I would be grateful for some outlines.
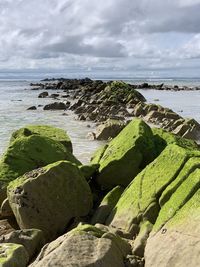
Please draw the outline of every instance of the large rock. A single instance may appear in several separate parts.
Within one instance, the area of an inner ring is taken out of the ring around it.
[[[125,189],[119,186],[117,186],[111,190],[103,199],[94,214],[91,221],[92,224],[101,223],[99,224],[104,224],[107,218],[117,203],[120,197],[124,190]]]
[[[26,267],[29,260],[28,253],[27,253],[25,248],[22,245],[9,243],[4,243],[6,244],[0,244],[0,266],[3,267]]]
[[[0,242],[1,244],[6,243],[11,243],[23,245],[28,253],[30,259],[32,259],[40,250],[45,243],[44,235],[43,234],[41,230],[35,229],[30,229],[26,230],[20,230],[14,231],[6,235],[1,235],[0,238]]]
[[[30,267],[52,267],[56,266],[65,267],[72,266],[87,267],[91,266],[94,267],[125,267],[124,260],[126,256],[130,253],[130,246],[125,241],[121,239],[117,236],[111,233],[107,233],[93,226],[87,225],[83,225],[60,237],[59,238],[43,248],[37,259],[33,263]]]
[[[116,120],[112,119],[108,119],[105,123],[98,126],[96,130],[95,136],[97,140],[106,140],[111,139],[117,136],[120,132],[125,126],[126,125],[124,121]]]
[[[43,109],[46,110],[65,110],[70,106],[65,104],[66,103],[60,102],[56,102],[49,104],[45,105]]]
[[[6,152],[2,158],[0,162],[0,204],[6,197],[6,188],[9,182],[24,174],[24,173],[32,170],[46,165],[60,160],[67,160],[79,165],[81,164],[66,148],[63,144],[50,138],[39,135],[30,135],[30,136],[18,138],[10,144]]]
[[[26,229],[35,228],[43,231],[47,240],[51,240],[64,232],[66,229],[70,220],[76,217],[87,215],[91,208],[92,204],[92,195],[89,186],[78,167],[76,165],[66,161],[60,161],[28,173],[9,184],[8,191],[8,198],[12,209],[15,215],[17,221],[21,229]]]
[[[200,229],[200,207],[199,203],[200,195],[200,189],[192,191],[187,190],[186,184],[190,183],[190,190],[191,188],[191,184],[188,178],[187,183],[174,194],[172,199],[166,204],[165,213],[167,212],[170,215],[166,222],[166,215],[164,221],[162,218],[162,228],[156,226],[153,230],[147,242],[145,253],[145,267],[158,267],[163,266],[167,267],[176,266],[186,267],[191,266],[199,266],[200,258],[200,239],[199,235]],[[192,182],[196,180],[195,184],[197,185],[197,180],[199,180],[200,171],[198,170],[196,173],[192,174]],[[171,201],[175,199],[179,201],[177,206],[176,203]],[[173,208],[171,213],[170,206]],[[181,201],[178,200],[180,196]],[[183,190],[185,187],[186,191]]]
[[[108,218],[106,224],[119,229],[124,233],[129,233],[133,238],[138,232],[140,227],[138,226],[145,220],[147,220],[153,224],[154,224],[159,212],[159,201],[158,196],[162,193],[166,186],[174,180],[186,162],[187,162],[188,156],[187,150],[176,145],[169,145],[160,155],[157,159],[156,159],[143,170],[132,182],[124,192]]]
[[[65,131],[59,128],[54,127],[46,125],[28,125],[23,128],[21,128],[12,134],[10,142],[12,142],[18,138],[25,137],[32,135],[40,135],[51,138],[52,139],[61,143],[62,144],[72,153],[72,143],[69,137]]]
[[[97,177],[97,181],[102,187],[106,188],[111,189],[117,185],[127,186],[136,175],[149,163],[154,159],[155,155],[154,150],[155,150],[154,146],[153,135],[151,130],[149,126],[139,119],[134,119],[121,131],[119,135],[110,142],[105,150],[101,156],[99,160],[100,167],[99,170],[100,173]]]

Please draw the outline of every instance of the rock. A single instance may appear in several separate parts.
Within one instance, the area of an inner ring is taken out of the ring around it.
[[[166,146],[172,144],[176,144],[184,148],[186,148],[189,150],[194,150],[198,149],[198,146],[194,141],[183,138],[172,133],[170,133],[160,128],[152,128],[152,131],[154,135],[154,139],[155,147],[157,154],[158,155],[163,151]]]
[[[103,187],[107,189],[111,189],[117,185],[127,186],[136,175],[149,163],[155,158],[154,149],[153,135],[150,127],[141,120],[137,119],[133,119],[120,133],[120,134],[111,141],[101,157],[99,161],[100,166],[99,170],[99,174],[97,177],[97,183]]]
[[[0,236],[5,235],[9,233],[19,229],[18,224],[17,226],[16,220],[12,218],[7,218],[9,219],[0,220]]]
[[[147,221],[154,225],[160,209],[159,201],[159,197],[168,184],[169,184],[173,181],[188,159],[188,150],[187,150],[176,145],[168,145],[162,153],[140,173],[134,179],[124,192],[108,218],[105,224],[119,229],[124,233],[128,233],[132,235],[132,237],[137,235],[143,223]]]
[[[6,198],[3,202],[1,206],[1,210],[0,208],[1,213],[1,217],[13,217],[14,215],[9,203],[8,198]]]
[[[118,267],[125,267],[124,263],[124,259],[129,252],[130,254],[130,246],[125,241],[121,239],[117,236],[112,233],[106,233],[99,229],[93,226],[89,225],[82,225],[84,226],[79,226],[70,232],[60,237],[56,240],[44,247],[39,255],[35,261],[30,267],[45,267],[62,266],[64,267],[71,266],[88,267],[86,266],[101,267],[109,267],[113,266]]]
[[[93,176],[97,173],[100,165],[98,164],[89,164],[87,165],[83,165],[79,166],[79,168],[86,180],[89,181],[92,177]]]
[[[71,219],[75,217],[87,215],[91,208],[92,204],[92,195],[88,184],[77,166],[67,161],[60,161],[34,171],[28,173],[9,184],[8,191],[8,199],[17,221],[21,229],[26,229],[35,228],[43,231],[47,240],[51,240],[61,234],[65,231]]]
[[[26,136],[36,135],[40,135],[51,138],[52,139],[61,143],[62,144],[72,153],[72,143],[69,137],[65,131],[59,128],[54,127],[46,125],[27,125],[23,128],[20,128],[20,129],[16,131],[12,134],[10,142],[14,141],[15,139],[20,138]]]
[[[42,231],[41,231],[37,229],[28,229],[26,230],[20,230],[14,231],[6,235],[1,235],[0,238],[0,244],[7,243],[12,243],[16,244],[23,245],[28,253],[29,257],[29,259],[32,259],[40,250],[44,245],[45,243],[44,235],[43,235]]]
[[[60,160],[67,160],[79,165],[81,164],[66,148],[63,144],[50,138],[40,135],[34,135],[26,136],[18,138],[11,143],[3,157],[1,158],[0,165],[0,205],[6,197],[6,188],[9,182],[13,180],[27,172],[46,165]]]
[[[27,108],[27,110],[37,110],[37,107],[35,106],[30,106],[32,107]]]
[[[104,197],[99,206],[95,212],[92,218],[91,222],[93,225],[97,223],[104,224],[107,218],[117,203],[120,197],[124,190],[124,188],[118,186],[113,189]]]
[[[188,266],[199,266],[200,256],[199,251],[200,247],[199,242],[200,220],[199,213],[200,215],[199,200],[200,196],[199,183],[199,177],[200,173],[199,164],[196,168],[192,173],[188,172],[185,179],[171,196],[161,209],[159,216],[147,242],[145,253],[145,266],[149,267],[162,266],[170,267],[175,266],[187,267]]]
[[[105,123],[98,126],[96,130],[96,134],[95,135],[97,140],[107,140],[116,137],[125,126],[126,125],[124,121],[108,119]]]
[[[69,107],[62,102],[56,102],[49,104],[45,105],[43,109],[46,110],[65,110]]]
[[[55,94],[52,94],[48,97],[52,98],[56,98],[59,97],[59,94],[54,93]]]
[[[140,102],[134,107],[133,114],[135,117],[144,116],[145,115],[144,104],[143,102]]]
[[[4,243],[6,244],[0,244],[0,263],[2,267],[26,267],[28,263],[29,259],[28,255],[25,248],[21,245],[9,243]]]
[[[94,153],[91,158],[91,163],[94,164],[99,164],[100,161],[104,154],[104,153],[106,150],[108,146],[108,144],[106,144],[104,145],[99,147]]]
[[[39,98],[43,98],[48,97],[49,93],[48,95],[48,92],[43,92],[39,94],[38,97]]]

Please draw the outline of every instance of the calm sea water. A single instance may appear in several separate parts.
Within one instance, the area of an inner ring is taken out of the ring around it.
[[[69,112],[67,116],[63,116],[63,111],[43,111],[42,107],[35,111],[26,111],[27,108],[33,105],[43,105],[52,102],[52,99],[40,99],[37,97],[40,91],[31,91],[29,85],[32,80],[11,79],[7,80],[0,78],[0,155],[4,152],[8,144],[12,132],[15,130],[28,124],[46,124],[62,128],[67,131],[73,143],[74,153],[82,162],[87,162],[92,154],[102,143],[98,141],[91,141],[86,138],[88,132],[93,131],[95,126],[92,122],[81,122],[75,120],[75,115]],[[177,92],[150,90],[139,90],[146,97],[148,102],[153,103],[157,103],[172,109],[185,117],[192,117],[200,122],[200,91],[190,91],[186,92],[182,91]],[[159,79],[132,79],[128,78],[123,80],[133,83],[137,83],[146,82],[158,84],[163,82],[166,84],[189,85],[200,86],[200,80],[196,79],[184,80],[175,80],[169,79],[165,80]],[[89,123],[91,128],[87,128]]]

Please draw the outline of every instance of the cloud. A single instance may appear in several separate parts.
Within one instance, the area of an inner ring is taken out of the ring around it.
[[[197,68],[200,51],[200,15],[200,0],[176,0],[172,1],[148,0],[109,0],[102,2],[98,0],[19,0],[0,0],[0,69],[13,68],[53,68],[57,69],[70,68],[81,68],[120,69],[124,70],[151,69],[160,69],[192,67],[188,60],[195,60],[195,68]]]

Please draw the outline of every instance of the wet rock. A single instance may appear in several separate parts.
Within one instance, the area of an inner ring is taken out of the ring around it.
[[[69,106],[65,104],[62,102],[56,102],[49,104],[45,105],[43,109],[46,110],[66,110]]]
[[[59,161],[59,162],[48,165],[42,168],[26,174],[9,184],[8,191],[8,199],[17,221],[21,229],[27,229],[34,228],[42,230],[47,240],[52,240],[65,231],[69,223],[72,218],[87,215],[92,206],[92,197],[90,189],[83,175],[77,166],[67,161]]]
[[[48,92],[43,92],[39,94],[38,97],[39,98],[44,98],[49,96]]]
[[[35,106],[30,106],[32,107],[27,108],[27,110],[37,110],[37,107]]]

